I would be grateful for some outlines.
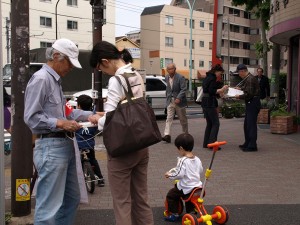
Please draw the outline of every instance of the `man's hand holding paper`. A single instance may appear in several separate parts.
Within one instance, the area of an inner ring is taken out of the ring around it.
[[[245,93],[241,90],[240,90],[233,88],[229,87],[228,91],[226,95],[226,97],[236,97],[238,95],[242,95]]]

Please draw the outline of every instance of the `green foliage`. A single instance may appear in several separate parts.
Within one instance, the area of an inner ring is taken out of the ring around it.
[[[277,110],[272,111],[270,115],[272,116],[270,117],[283,116],[294,116],[294,114],[290,112],[288,112],[285,105],[280,105]]]
[[[232,5],[236,6],[240,6],[245,5],[246,7],[246,11],[250,12],[250,11],[254,12],[257,18],[262,18],[264,22],[265,21],[269,21],[270,17],[270,0],[232,0]],[[267,29],[267,27],[264,28]]]
[[[221,108],[221,113],[224,118],[232,118],[234,117],[239,118],[244,116],[245,114],[245,105],[243,103],[239,102],[225,102]]]
[[[262,58],[264,53],[264,46],[263,42],[259,41],[261,42],[256,42],[254,46],[255,46],[256,52],[256,54],[258,58]],[[268,40],[267,42],[267,52],[268,52],[272,49],[272,45]]]

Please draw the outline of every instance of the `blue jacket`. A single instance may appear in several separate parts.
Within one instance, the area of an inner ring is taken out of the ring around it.
[[[79,149],[94,149],[95,145],[95,137],[94,137],[98,130],[97,127],[90,127],[86,129],[82,128],[77,131],[75,133],[78,144]]]

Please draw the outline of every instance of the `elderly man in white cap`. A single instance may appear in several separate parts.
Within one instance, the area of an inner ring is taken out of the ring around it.
[[[38,173],[34,225],[51,224],[57,224],[72,225],[80,199],[80,194],[77,176],[76,167],[74,146],[72,141],[73,133],[82,126],[75,121],[86,121],[91,112],[87,112],[80,110],[73,110],[70,115],[66,115],[65,108],[66,101],[63,95],[61,84],[61,78],[67,75],[73,67],[82,68],[78,60],[79,51],[76,45],[71,41],[67,39],[60,39],[55,41],[51,48],[46,50],[46,55],[47,63],[38,71],[32,76],[28,83],[25,94],[25,101],[24,120],[33,133],[36,137],[34,151],[34,157],[33,161]]]

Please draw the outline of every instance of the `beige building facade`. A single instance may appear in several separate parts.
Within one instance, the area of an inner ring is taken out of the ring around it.
[[[168,62],[173,62],[177,64],[177,69],[189,76],[190,47],[190,10],[185,0],[173,0],[170,5],[164,5],[145,8],[141,16],[141,67],[158,74],[159,75]],[[237,65],[242,63],[247,65],[250,72],[256,74],[256,69],[262,66],[261,60],[257,58],[255,51],[255,43],[260,40],[261,31],[260,28],[260,22],[251,14],[245,11],[244,7],[238,7],[232,6],[230,0],[224,0],[223,13],[221,52],[221,57],[226,74],[235,71]],[[192,74],[192,78],[196,78],[197,71],[205,71],[209,70],[211,66],[212,54],[213,5],[210,1],[200,0],[195,2],[193,14],[192,31],[193,48],[192,49],[192,63],[193,67]]]
[[[166,65],[172,62],[176,64],[177,70],[187,77],[189,76],[190,48],[190,30],[189,11],[186,9],[168,5],[161,5],[157,6],[145,8],[141,15],[141,68],[146,69],[147,73],[150,71],[154,74],[161,74]],[[211,65],[212,31],[213,14],[198,11],[194,11],[193,16],[194,21],[192,25],[193,26],[192,33],[192,61],[193,69],[192,78],[196,78],[197,70],[208,70]]]

